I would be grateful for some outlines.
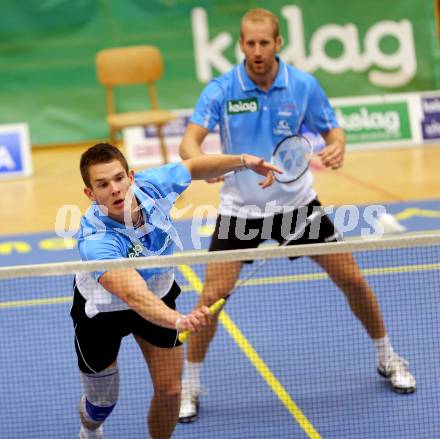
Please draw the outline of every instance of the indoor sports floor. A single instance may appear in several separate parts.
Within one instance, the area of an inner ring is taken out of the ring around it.
[[[440,386],[438,371],[440,329],[438,283],[439,249],[433,246],[430,253],[415,256],[411,251],[388,252],[376,259],[360,254],[359,262],[370,283],[376,288],[391,338],[397,350],[409,360],[418,381],[418,391],[412,395],[399,395],[390,391],[386,382],[376,374],[372,344],[349,312],[342,296],[308,259],[302,259],[293,263],[283,260],[268,263],[232,297],[222,318],[223,324],[211,349],[203,373],[204,392],[199,419],[195,424],[178,425],[174,437],[193,439],[277,438],[374,439],[435,439],[440,437],[438,418]],[[52,285],[36,280],[20,294],[13,294],[3,287],[0,299],[0,356],[1,362],[0,437],[6,439],[75,438],[79,429],[75,406],[81,392],[73,347],[71,322],[69,318],[71,277],[67,276]],[[401,173],[409,183],[407,192],[392,173],[381,172],[382,179],[372,179],[352,170],[358,165],[349,159],[348,168],[335,178],[328,193],[322,177],[317,171],[317,183],[322,185],[321,197],[326,204],[356,203],[382,203],[410,232],[421,233],[439,230],[440,206],[438,177],[423,175],[434,164],[420,152],[415,152],[412,161]],[[52,232],[50,213],[38,226],[40,203],[50,199],[51,191],[44,197],[30,180],[26,182],[3,182],[24,195],[21,201],[30,203],[24,209],[31,215],[17,218],[14,231],[10,219],[0,238],[0,262],[2,266],[78,259],[75,250],[63,248]],[[120,401],[105,426],[106,439],[136,439],[146,437],[145,411],[151,392],[146,366],[130,338],[122,345],[119,363],[122,371]],[[183,290],[178,306],[184,310],[194,305],[203,269],[180,267],[179,276]],[[38,180],[46,171],[61,176],[62,170],[37,163]],[[200,246],[206,249],[210,225],[197,228],[201,235]],[[177,226],[182,236],[190,236],[191,222],[182,220]],[[294,276],[281,281],[276,277],[287,274],[309,274],[306,279]],[[346,199],[335,199],[330,191],[340,189]],[[386,273],[373,270],[384,266],[394,268]],[[185,239],[184,251],[196,244]],[[385,160],[375,162],[379,170],[385,166]],[[72,187],[65,187],[64,194],[72,192]],[[415,188],[421,189],[420,195],[412,194]],[[359,162],[367,167],[365,156]],[[8,219],[9,211],[0,214]],[[19,225],[27,219],[29,226]]]

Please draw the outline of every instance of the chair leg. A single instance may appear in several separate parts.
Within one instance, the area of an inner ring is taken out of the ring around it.
[[[117,146],[117,130],[113,129],[115,128],[110,127],[110,143],[115,146]]]
[[[159,141],[160,148],[163,161],[164,164],[168,163],[169,159],[168,158],[168,152],[166,147],[164,138],[162,130],[162,125],[158,125],[157,128],[157,134]]]

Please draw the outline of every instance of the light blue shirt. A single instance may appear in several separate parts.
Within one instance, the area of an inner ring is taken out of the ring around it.
[[[144,220],[144,225],[138,228],[120,223],[105,215],[97,204],[93,203],[81,220],[78,238],[78,248],[82,260],[106,260],[156,255],[168,255],[173,253],[174,244],[181,245],[179,237],[170,217],[170,211],[179,195],[187,188],[191,181],[191,176],[187,168],[181,164],[169,164],[164,166],[146,170],[136,173],[132,188]],[[76,283],[81,293],[86,299],[86,313],[90,317],[100,312],[127,309],[127,305],[118,298],[104,289],[98,281],[105,271],[100,271],[85,275],[77,274]],[[137,270],[147,283],[150,290],[159,297],[163,297],[169,290],[174,280],[174,270],[170,268],[147,268]]]
[[[291,66],[278,58],[279,64],[278,72],[269,90],[265,91],[258,87],[247,74],[244,62],[236,66],[229,72],[211,81],[204,89],[197,103],[190,121],[211,131],[219,124],[222,149],[224,153],[236,154],[245,153],[253,154],[269,160],[276,145],[287,136],[300,133],[304,124],[313,132],[322,133],[339,126],[327,97],[314,77]],[[299,180],[291,184],[282,184],[276,183],[267,189],[261,189],[257,184],[261,177],[249,171],[243,171],[227,177],[221,193],[222,202],[219,213],[245,217],[263,217],[273,214],[271,204],[275,201],[286,210],[291,210],[311,201],[316,195],[312,187],[313,179],[310,170]]]

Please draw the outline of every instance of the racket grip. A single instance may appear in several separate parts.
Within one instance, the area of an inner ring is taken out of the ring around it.
[[[210,313],[214,315],[218,313],[225,303],[226,302],[224,298],[222,298],[213,303],[209,308]],[[191,332],[186,330],[178,334],[178,339],[181,343],[185,343],[189,337],[190,333]]]

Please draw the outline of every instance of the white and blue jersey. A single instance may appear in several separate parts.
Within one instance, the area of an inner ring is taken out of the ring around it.
[[[312,75],[298,70],[278,58],[279,66],[275,80],[268,91],[264,91],[255,84],[247,74],[244,63],[237,65],[229,72],[213,80],[207,85],[199,98],[190,121],[212,131],[219,124],[222,149],[224,153],[233,154],[250,153],[269,160],[276,145],[287,136],[300,133],[304,123],[313,132],[322,133],[339,126],[327,97],[316,80]],[[269,188],[261,189],[257,184],[263,177],[247,170],[228,175],[221,192],[220,214],[240,217],[257,218],[273,215],[278,206],[288,211],[309,203],[317,196],[312,187],[313,179],[310,170],[298,181],[291,184],[280,184],[276,182]]]
[[[168,255],[173,253],[174,243],[180,244],[180,240],[170,218],[170,211],[178,196],[187,188],[191,181],[191,176],[187,168],[181,164],[168,164],[168,165],[136,173],[132,190],[138,202],[144,222],[143,226],[137,228],[120,223],[105,215],[99,206],[94,202],[81,220],[78,238],[78,247],[81,259],[85,261],[94,260],[106,260],[156,255]],[[128,305],[116,296],[107,291],[98,281],[104,271],[76,275],[76,285],[81,294],[86,300],[86,313],[89,318],[100,312],[104,312],[128,309]],[[157,297],[162,298],[168,293],[174,281],[174,268],[148,268],[137,270],[146,282],[149,288]]]

